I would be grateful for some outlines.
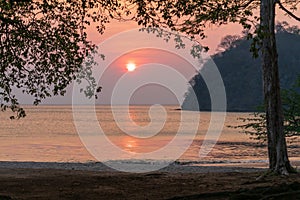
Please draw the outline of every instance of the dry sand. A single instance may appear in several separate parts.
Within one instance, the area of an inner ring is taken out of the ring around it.
[[[257,180],[258,177],[265,173],[265,169],[246,168],[226,167],[193,167],[176,165],[172,165],[160,171],[140,174],[130,173],[122,173],[111,170],[100,163],[88,163],[84,164],[76,163],[47,163],[15,162],[0,162],[0,200],[7,199],[105,199],[193,199],[300,199],[300,174],[292,174],[288,177],[267,176]]]

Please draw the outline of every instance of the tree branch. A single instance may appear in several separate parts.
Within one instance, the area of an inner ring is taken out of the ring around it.
[[[290,11],[286,8],[284,7],[280,1],[281,0],[277,0],[277,2],[280,8],[283,10],[290,16],[298,21],[300,21],[300,17],[297,16]]]
[[[240,7],[242,8],[247,8],[250,4],[254,2],[254,0],[251,0],[245,4]]]

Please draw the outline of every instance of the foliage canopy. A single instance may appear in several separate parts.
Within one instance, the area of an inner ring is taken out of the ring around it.
[[[0,101],[2,110],[9,108],[16,113],[17,117],[24,117],[26,112],[19,106],[19,102],[15,94],[16,90],[19,90],[34,97],[34,105],[39,104],[42,99],[55,95],[64,95],[67,87],[75,78],[80,82],[83,78],[88,82],[88,86],[84,90],[85,94],[89,97],[93,96],[96,90],[97,85],[92,75],[91,64],[94,62],[91,54],[95,53],[96,46],[87,39],[86,27],[93,21],[98,23],[97,29],[102,34],[105,28],[104,24],[109,22],[109,16],[113,10],[117,6],[114,2],[109,2],[66,0],[53,0],[41,1],[37,0],[29,1],[14,1],[0,0]],[[100,8],[97,12],[91,9],[96,7]]]

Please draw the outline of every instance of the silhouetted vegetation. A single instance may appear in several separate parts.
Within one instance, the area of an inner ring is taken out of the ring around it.
[[[92,55],[96,50],[96,46],[88,39],[86,29],[90,24],[93,21],[98,23],[97,29],[99,33],[103,33],[105,27],[104,25],[109,22],[108,18],[113,14],[113,8],[117,7],[114,3],[106,2],[84,1],[71,0],[65,1],[54,0],[44,1],[32,1],[24,0],[16,1],[0,0],[0,103],[2,111],[9,109],[16,113],[16,117],[25,117],[25,112],[19,104],[19,100],[16,96],[16,89],[33,97],[33,104],[37,105],[44,99],[52,96],[65,94],[67,86],[76,79],[78,83],[85,79],[88,84],[82,90],[87,97],[93,97],[98,88],[95,80],[92,75],[91,65],[94,61]],[[96,8],[103,8],[96,13],[92,8]]]
[[[300,75],[294,85],[291,89],[282,89],[282,100],[284,116],[284,132],[287,139],[289,143],[297,142],[300,135],[300,79]],[[260,143],[266,143],[267,141],[266,119],[266,115],[263,111],[263,106],[261,106],[261,112],[255,112],[251,114],[246,118],[239,118],[244,124],[237,126],[229,126],[232,128],[242,128],[242,132],[243,132],[249,135],[251,139],[257,140]]]
[[[255,59],[249,51],[251,44],[244,36],[227,36],[222,41],[219,49],[226,49],[225,51],[217,53],[213,58],[223,78],[227,96],[227,107],[228,111],[258,111],[258,105],[263,105],[263,92],[262,83],[261,60],[260,58]],[[281,88],[286,89],[292,88],[299,73],[300,61],[300,34],[300,29],[294,26],[290,27],[286,22],[278,23],[276,28],[277,34],[276,33],[279,55],[279,65]],[[193,101],[190,97],[190,91],[194,88],[198,101],[200,110],[210,110],[211,105],[210,98],[206,85],[199,72],[191,81],[192,86],[187,94],[182,106],[183,109],[190,110],[195,110],[195,106],[191,105]],[[205,70],[205,64],[202,70]]]

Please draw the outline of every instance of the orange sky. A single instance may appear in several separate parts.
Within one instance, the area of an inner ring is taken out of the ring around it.
[[[137,50],[133,48],[133,50],[122,55],[109,66],[102,77],[99,83],[103,88],[99,101],[103,103],[108,103],[111,96],[111,92],[116,82],[126,71],[126,64],[129,62],[133,62],[137,64],[137,66],[149,63],[158,63],[171,66],[182,73],[191,73],[188,69],[189,64],[185,60],[173,55],[170,53],[151,49]],[[208,37],[200,42],[201,44],[209,46],[210,50],[210,55],[214,53],[223,36],[231,34],[237,34],[241,33],[241,27],[237,24],[230,24],[219,27],[214,26],[207,28],[206,33]],[[119,33],[133,29],[139,28],[135,22],[114,22],[109,24],[108,24],[104,34],[102,36],[94,30],[96,30],[94,26],[89,27],[88,30],[89,37],[95,44],[99,44],[104,41]],[[157,101],[155,99],[153,103],[178,103],[172,94],[173,93],[167,93],[166,88],[160,87],[159,89],[157,85],[150,86],[146,86],[143,88],[145,92],[139,89],[132,99],[133,103],[143,102],[146,103],[151,103],[151,96],[154,96],[158,90],[160,94],[166,94]],[[109,54],[114,51],[119,51],[120,45],[130,46],[134,44],[134,38],[131,40],[123,41],[121,45],[119,42],[112,45],[107,50],[106,54]],[[70,97],[68,94],[67,97],[58,97],[47,100],[43,103],[70,103]],[[283,15],[281,11],[279,11],[276,21],[287,21],[291,24],[300,26],[300,23],[290,18]],[[145,94],[149,94],[143,100],[139,96],[145,96]],[[296,14],[300,17],[300,9]],[[26,101],[23,103],[31,103],[31,101]],[[159,43],[165,43],[162,39]],[[195,69],[191,68],[189,69],[193,70]]]
[[[110,103],[111,98],[114,87],[118,80],[127,72],[126,68],[126,64],[130,62],[136,64],[137,68],[142,67],[146,64],[151,63],[155,65],[156,63],[168,66],[180,72],[187,80],[191,79],[190,74],[195,74],[195,69],[185,60],[177,55],[173,55],[172,53],[166,51],[155,49],[144,49],[140,50],[134,50],[128,53],[121,56],[112,63],[110,65],[103,74],[99,82],[103,88],[101,93],[101,97],[97,102],[106,104]],[[148,85],[144,85],[135,92],[130,101],[131,104],[178,104],[177,100],[172,92],[167,90],[165,87],[154,84],[150,84]],[[143,74],[134,71],[130,72],[131,76],[143,76]]]
[[[240,34],[242,30],[242,27],[238,24],[227,24],[229,25],[224,25],[220,27],[212,26],[207,28],[206,30],[207,38],[203,40],[200,41],[201,44],[210,48],[210,54],[214,54],[216,50],[218,45],[223,37],[227,35],[234,34]],[[104,34],[102,35],[98,34],[93,26],[89,27],[88,31],[90,39],[96,44],[98,44],[102,42],[113,35],[117,34],[121,32],[130,30],[136,28],[140,28],[140,26],[138,26],[136,22],[113,22],[109,24],[107,24],[107,27]],[[292,25],[298,25],[300,28],[300,22],[297,21],[285,15],[283,11],[279,9],[278,8],[276,19],[278,21],[286,21]],[[300,10],[299,10],[294,13],[298,16],[300,16]]]

